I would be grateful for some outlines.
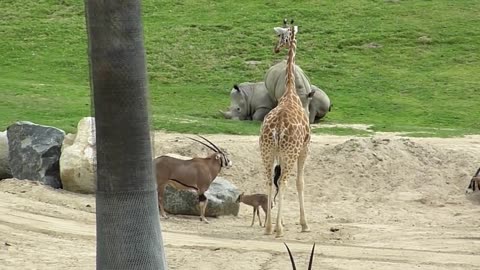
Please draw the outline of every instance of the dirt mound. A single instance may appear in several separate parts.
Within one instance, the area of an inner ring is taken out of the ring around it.
[[[407,138],[392,138],[371,137],[346,139],[341,143],[327,144],[313,138],[305,171],[306,196],[314,200],[332,201],[349,199],[374,201],[387,203],[392,200],[415,201],[425,204],[443,204],[448,202],[453,203],[457,200],[463,200],[468,181],[478,165],[477,151],[468,152],[463,149],[453,149],[422,142],[416,142]],[[258,145],[258,138],[254,136],[208,136],[214,142],[227,151],[233,163],[233,168],[221,171],[221,175],[227,178],[247,193],[264,192],[265,183]],[[211,151],[198,143],[182,137],[165,134],[160,134],[155,137],[155,154],[175,153],[186,156],[205,156]],[[295,200],[296,195],[295,180],[291,177],[286,199]]]
[[[358,138],[349,140],[341,144],[321,149],[313,149],[306,178],[313,177],[317,187],[322,190],[328,189],[328,192],[324,191],[318,194],[329,197],[335,197],[339,194],[346,196],[361,196],[366,193],[381,201],[394,199],[407,200],[418,200],[424,203],[431,203],[435,201],[446,201],[453,195],[463,194],[467,185],[465,181],[474,169],[477,158],[472,154],[445,149],[440,149],[432,145],[416,143],[408,139],[401,139]],[[408,195],[401,192],[410,192]]]

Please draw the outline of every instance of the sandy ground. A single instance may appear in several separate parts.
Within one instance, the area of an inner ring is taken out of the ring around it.
[[[174,216],[161,222],[169,269],[291,269],[283,241],[287,242],[296,258],[298,269],[305,269],[312,243],[317,244],[313,269],[480,269],[480,194],[465,195],[465,190],[472,175],[480,164],[480,136],[453,139],[415,138],[404,139],[385,133],[368,138],[328,136],[314,136],[306,170],[306,212],[312,232],[300,233],[295,183],[292,177],[286,197],[285,220],[285,237],[280,239],[264,235],[258,224],[250,228],[251,208],[242,204],[239,216],[227,216],[210,219],[210,224],[201,224],[196,217]],[[95,200],[93,195],[82,195],[48,188],[31,181],[9,179],[0,182],[0,269],[95,269]],[[235,165],[221,174],[247,193],[264,192],[264,180],[262,176],[256,136],[210,135],[210,139],[228,152]],[[178,134],[157,133],[155,137],[155,154],[174,153],[193,156],[207,154],[204,148]]]

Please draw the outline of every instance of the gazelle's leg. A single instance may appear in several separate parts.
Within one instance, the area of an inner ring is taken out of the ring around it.
[[[308,146],[306,146],[301,152],[298,158],[297,165],[297,178],[296,183],[299,202],[300,210],[300,223],[302,228],[302,232],[306,232],[310,231],[309,226],[308,226],[305,214],[304,203],[304,172],[305,162],[307,157],[308,151]]]
[[[262,225],[261,218],[259,212],[260,214],[259,208],[261,207],[257,207],[256,210],[259,222],[260,227],[262,227]]]
[[[264,225],[265,226],[266,225],[267,213],[267,209],[263,208],[265,216]]]
[[[204,223],[208,223],[208,221],[205,217],[205,211],[208,201],[207,197],[202,193],[200,194],[199,195],[199,200],[200,216],[200,220],[206,222]]]
[[[253,215],[251,224],[251,228],[254,224],[256,211],[256,210],[255,206],[254,208],[253,206]]]

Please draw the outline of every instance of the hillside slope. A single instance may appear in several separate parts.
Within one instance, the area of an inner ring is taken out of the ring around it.
[[[240,123],[223,120],[217,112],[229,105],[228,92],[234,83],[263,80],[264,73],[269,66],[285,56],[285,52],[275,55],[271,52],[276,38],[271,28],[279,25],[284,17],[294,18],[299,26],[297,62],[307,72],[313,83],[325,90],[334,102],[334,109],[325,121],[333,123],[357,123],[374,124],[374,130],[414,130],[426,128],[454,128],[460,133],[480,133],[478,122],[480,115],[480,81],[478,77],[480,66],[478,51],[480,44],[478,13],[480,2],[467,0],[409,1],[382,1],[360,0],[332,1],[276,1],[256,2],[222,1],[163,1],[143,0],[145,39],[152,106],[152,119],[154,128],[182,132],[257,134],[259,123]],[[4,129],[15,120],[28,120],[73,131],[80,117],[90,115],[90,99],[84,11],[83,1],[63,0],[50,1],[5,0],[0,3],[0,31],[2,38],[0,45],[0,129]]]

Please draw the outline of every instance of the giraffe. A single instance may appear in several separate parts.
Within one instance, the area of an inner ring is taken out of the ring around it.
[[[285,18],[283,27],[275,27],[274,29],[279,37],[278,42],[273,51],[277,54],[284,47],[288,47],[288,54],[286,78],[286,89],[277,106],[267,114],[262,124],[260,132],[259,143],[262,161],[267,182],[268,206],[272,203],[273,182],[279,180],[278,185],[278,211],[275,230],[277,238],[283,236],[282,212],[283,206],[283,197],[286,190],[288,177],[294,169],[295,162],[297,165],[297,176],[296,183],[300,208],[300,223],[302,228],[302,232],[306,232],[310,231],[305,215],[304,204],[304,171],[305,161],[308,155],[311,132],[308,119],[296,90],[294,72],[295,62],[296,40],[295,36],[298,30],[298,26],[293,26],[293,20],[289,26]],[[269,235],[273,233],[272,228],[271,209],[267,209],[267,218],[265,228],[265,234]],[[272,179],[274,168],[275,164],[275,181]]]

